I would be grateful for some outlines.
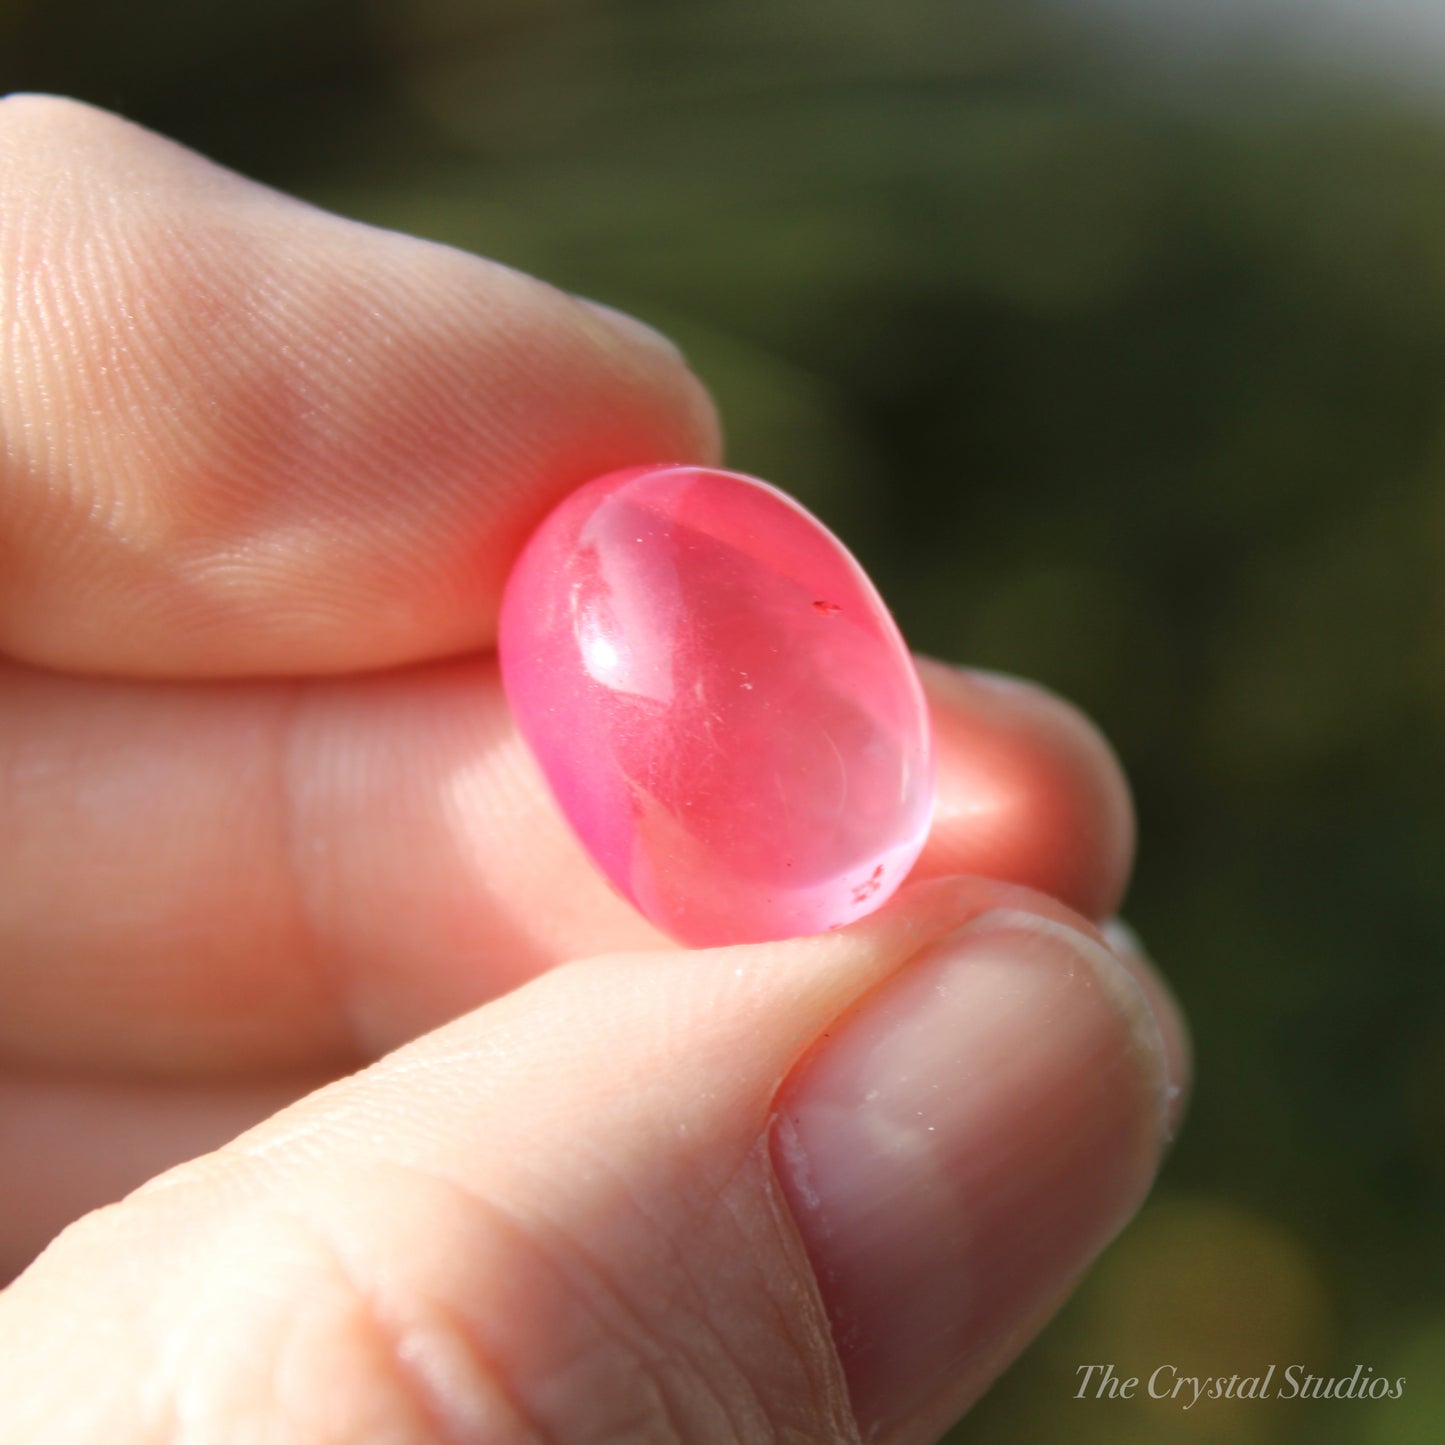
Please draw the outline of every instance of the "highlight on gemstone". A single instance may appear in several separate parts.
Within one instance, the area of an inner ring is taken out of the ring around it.
[[[738,473],[686,464],[634,468],[600,478],[567,497],[535,531],[512,571],[503,598],[499,644],[503,684],[518,724],[569,823],[603,872],[655,924],[683,944],[701,946],[798,936],[840,927],[877,909],[897,889],[923,846],[932,812],[933,766],[928,712],[912,659],[888,610],[857,561],[819,521],[777,488]]]

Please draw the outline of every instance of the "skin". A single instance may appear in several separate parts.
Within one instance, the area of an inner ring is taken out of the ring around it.
[[[1179,1115],[1188,1051],[1174,1002],[1130,938],[1098,930],[1120,901],[1133,852],[1132,811],[1116,760],[1086,719],[1042,689],[922,661],[941,753],[936,823],[912,883],[874,919],[831,936],[683,956],[605,887],[561,821],[509,719],[492,654],[499,589],[526,533],[573,486],[626,464],[720,459],[719,427],[706,393],[673,350],[642,328],[491,262],[326,215],[223,171],[161,138],[74,102],[21,95],[0,103],[0,1272],[0,1440],[132,1442],[934,1440],[1028,1340],[1141,1200]],[[897,1122],[853,1142],[871,1107],[920,1087],[940,1106],[926,1140]]]

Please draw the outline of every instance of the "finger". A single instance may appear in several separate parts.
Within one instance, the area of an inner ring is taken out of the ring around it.
[[[973,1397],[1137,1205],[1157,1162],[1163,1085],[1159,1034],[1131,977],[1094,938],[1040,912],[991,910],[987,888],[933,882],[857,928],[820,938],[699,953],[619,956],[563,967],[426,1038],[66,1232],[0,1300],[0,1431],[23,1439],[137,1441],[180,1426],[194,1438],[343,1439],[736,1439],[929,1440]]]
[[[17,1275],[61,1228],[88,1211],[118,1199],[153,1175],[221,1145],[324,1081],[313,1075],[183,1085],[124,1080],[84,1081],[57,1076],[0,1074],[0,1285]]]
[[[535,280],[472,255],[332,217],[227,172],[174,144],[96,109],[46,96],[10,96],[0,106],[0,651],[58,668],[158,675],[224,675],[355,670],[455,652],[491,641],[502,579],[526,534],[558,497],[590,477],[632,463],[715,458],[717,425],[704,391],[669,346]]]
[[[491,660],[473,660],[327,683],[131,684],[0,667],[0,1009],[0,1057],[15,1063],[172,1073],[355,1065],[565,959],[601,950],[666,946],[666,940],[609,888],[566,826],[513,726]],[[939,818],[921,866],[1024,882],[1087,911],[1119,895],[1127,862],[1128,802],[1115,765],[1074,712],[1035,688],[999,689],[955,678],[938,665],[926,670],[940,751]]]
[[[1033,684],[995,674],[953,668],[929,659],[917,660],[932,701],[938,778],[933,827],[916,875],[978,874],[1021,883],[1062,899],[1090,918],[1103,919],[1119,905],[1132,865],[1135,835],[1131,796],[1119,762],[1098,729],[1076,708]]]
[[[491,657],[320,684],[124,685],[15,668],[5,674],[0,740],[9,801],[0,850],[0,1056],[12,1064],[177,1074],[352,1066],[507,988],[568,954],[663,939],[608,889],[560,818],[511,723]]]

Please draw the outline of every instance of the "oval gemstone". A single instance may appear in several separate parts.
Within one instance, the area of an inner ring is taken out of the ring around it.
[[[780,490],[740,474],[703,467],[673,465],[626,470],[598,479],[563,500],[530,539],[507,582],[500,622],[501,677],[516,720],[571,825],[607,877],[654,923],[682,943],[700,946],[791,937],[839,927],[873,911],[898,888],[923,845],[930,821],[933,781],[929,717],[912,659],[886,607],[858,563],[824,526]]]

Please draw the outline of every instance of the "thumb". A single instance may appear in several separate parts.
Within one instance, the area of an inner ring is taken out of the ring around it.
[[[1134,976],[1058,904],[1002,885],[946,880],[916,887],[862,926],[824,937],[690,954],[657,953],[596,959],[562,967],[306,1099],[217,1153],[183,1166],[70,1228],[0,1299],[0,1440],[386,1442],[929,1440],[968,1404],[1137,1205],[1157,1165],[1167,1089],[1161,1031]]]

